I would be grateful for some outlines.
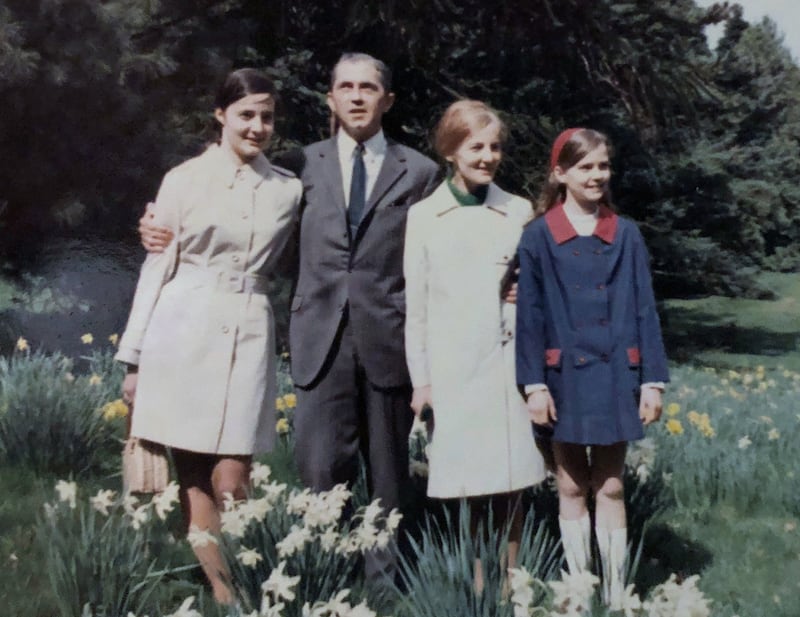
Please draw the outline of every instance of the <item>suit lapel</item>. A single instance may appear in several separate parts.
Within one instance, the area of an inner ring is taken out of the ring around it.
[[[323,172],[323,182],[336,207],[346,213],[346,208],[340,163],[335,138],[331,138],[320,151],[319,155],[321,160]]]
[[[406,161],[401,149],[395,142],[388,140],[385,157],[374,186],[368,199],[362,221],[367,220],[371,212],[403,175],[407,172]]]

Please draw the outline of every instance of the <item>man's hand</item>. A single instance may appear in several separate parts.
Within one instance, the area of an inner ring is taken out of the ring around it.
[[[415,415],[419,417],[420,414],[423,408],[426,404],[432,407],[432,403],[431,386],[422,386],[424,387],[414,388],[411,401],[410,406]]]
[[[509,288],[503,300],[507,303],[512,304],[516,304],[517,298],[517,293],[518,285],[515,281]]]
[[[552,426],[557,420],[557,415],[554,401],[548,389],[542,389],[530,393],[527,398],[527,406],[530,418],[533,423],[542,426]]]
[[[141,243],[148,252],[157,253],[163,252],[173,239],[174,235],[170,229],[163,227],[156,226],[154,223],[154,214],[152,211],[154,204],[151,202],[147,204],[145,214],[140,218],[138,230],[140,234]]]
[[[650,424],[659,420],[662,412],[662,394],[659,388],[653,387],[643,387],[641,390],[639,410],[639,416],[645,426]]]

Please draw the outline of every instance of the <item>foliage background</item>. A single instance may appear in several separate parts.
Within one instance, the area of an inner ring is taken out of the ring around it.
[[[131,237],[133,223],[167,168],[196,153],[213,136],[210,113],[212,92],[229,68],[247,65],[267,68],[284,91],[276,155],[325,136],[329,121],[324,99],[330,68],[343,50],[363,50],[385,59],[394,71],[398,103],[386,119],[389,134],[430,154],[428,134],[439,112],[457,96],[484,99],[504,113],[512,132],[500,181],[507,189],[534,197],[543,175],[543,163],[553,135],[566,126],[587,125],[609,132],[616,146],[614,187],[619,210],[640,222],[653,253],[656,281],[662,293],[674,296],[710,292],[756,296],[770,293],[753,282],[758,270],[794,271],[798,263],[800,190],[794,181],[800,168],[800,76],[773,23],[747,24],[737,4],[721,3],[702,9],[691,0],[504,0],[488,4],[479,0],[332,0],[323,3],[306,1],[213,0],[4,0],[0,5],[0,93],[5,107],[0,132],[0,223],[6,231],[2,250],[9,255],[33,254],[51,235]],[[724,22],[725,32],[714,51],[708,48],[703,27]]]

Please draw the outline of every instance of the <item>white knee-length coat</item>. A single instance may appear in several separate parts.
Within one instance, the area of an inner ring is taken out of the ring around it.
[[[251,454],[269,449],[274,442],[276,383],[274,324],[271,306],[265,292],[268,279],[296,223],[303,185],[287,171],[272,166],[262,154],[245,166],[237,167],[228,153],[214,145],[205,152],[166,173],[155,204],[155,222],[172,230],[176,237],[164,253],[148,255],[142,267],[129,320],[115,358],[140,367],[132,421],[132,435],[189,451],[221,454]]]
[[[515,255],[522,228],[532,215],[531,203],[490,184],[483,206],[460,206],[445,182],[432,195],[410,208],[407,223],[404,260],[407,314],[405,332],[407,362],[414,387],[431,385],[435,427],[429,451],[428,495],[441,498],[473,496],[517,490],[540,482],[544,477],[544,463],[535,445],[527,409],[516,387],[514,342],[515,306],[501,301],[501,281]]]

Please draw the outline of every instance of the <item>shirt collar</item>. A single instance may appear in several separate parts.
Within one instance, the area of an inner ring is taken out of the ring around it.
[[[578,235],[564,211],[563,203],[558,203],[545,214],[545,221],[552,236],[557,244],[562,244]],[[606,206],[600,204],[597,216],[598,220],[593,234],[608,244],[613,243],[618,225],[618,216]]]
[[[339,156],[341,161],[350,161],[357,143],[352,137],[343,130],[340,129],[337,133],[336,139]],[[365,149],[365,156],[374,157],[385,153],[387,145],[387,140],[381,128],[377,133],[363,142]]]
[[[239,177],[244,177],[245,181],[255,189],[266,179],[270,176],[271,170],[271,165],[263,153],[258,154],[254,159],[242,165],[238,165],[231,155],[224,150],[217,143],[208,149],[217,160],[215,161],[222,179],[228,188],[232,188]]]

